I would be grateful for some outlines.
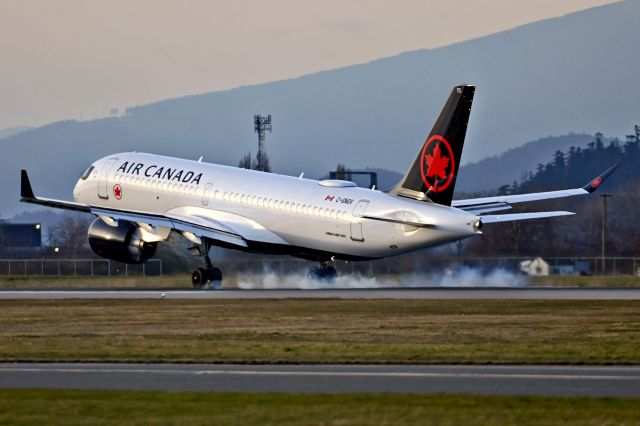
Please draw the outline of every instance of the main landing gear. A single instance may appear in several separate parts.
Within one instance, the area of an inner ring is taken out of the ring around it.
[[[337,272],[335,268],[331,266],[330,261],[321,261],[319,267],[312,268],[309,272],[309,278],[322,282],[331,283],[335,283],[337,276]]]
[[[194,247],[198,254],[204,257],[205,267],[196,269],[192,272],[191,279],[192,284],[195,289],[202,289],[211,288],[216,289],[220,287],[222,283],[222,273],[219,267],[214,267],[208,254],[212,244],[205,240],[204,245],[204,253],[202,253],[199,246]]]

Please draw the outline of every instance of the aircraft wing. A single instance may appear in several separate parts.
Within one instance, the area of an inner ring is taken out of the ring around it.
[[[104,208],[68,201],[37,197],[33,191],[26,171],[22,169],[21,178],[21,202],[29,203],[62,209],[91,213],[100,217],[108,223],[123,220],[136,223],[144,230],[143,237],[147,242],[153,242],[165,239],[168,235],[168,230],[173,229],[182,233],[186,238],[195,243],[199,243],[201,237],[223,242],[242,247],[247,247],[247,241],[253,241],[287,245],[288,243],[256,222],[238,215],[226,212],[195,207],[180,207],[158,215],[110,208]]]
[[[485,215],[488,213],[511,209],[512,204],[525,202],[567,197],[592,193],[617,169],[620,163],[616,163],[601,174],[582,187],[578,188],[563,190],[511,195],[496,196],[462,200],[454,200],[451,206],[476,214],[481,215],[483,222],[487,223],[514,220],[521,220],[533,218],[544,217],[560,216],[571,214],[570,212],[541,212],[546,214],[545,216],[525,217],[521,214],[503,215]],[[535,213],[524,213],[530,215]]]

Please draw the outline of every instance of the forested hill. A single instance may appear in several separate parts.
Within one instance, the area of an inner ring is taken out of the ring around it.
[[[543,191],[581,186],[615,163],[620,163],[620,167],[616,172],[606,183],[608,191],[620,191],[640,180],[640,134],[628,137],[626,142],[622,142],[615,138],[609,141],[605,140],[602,134],[596,134],[591,142],[584,148],[573,146],[564,152],[560,150],[555,152],[551,161],[546,164],[538,164],[535,171],[528,174],[520,182],[505,186],[501,189],[515,193]]]
[[[585,185],[613,164],[620,163],[619,169],[595,192],[588,195],[548,201],[540,203],[525,203],[517,205],[512,212],[525,211],[566,210],[577,212],[576,216],[486,226],[483,238],[470,240],[466,248],[470,253],[480,253],[487,255],[598,256],[601,251],[601,230],[603,210],[602,194],[608,194],[606,249],[607,255],[630,256],[640,256],[640,216],[637,211],[640,205],[640,128],[636,127],[635,135],[627,137],[624,142],[615,139],[608,141],[598,133],[585,148],[571,147],[565,151],[557,151],[548,163],[538,165],[536,170],[518,182],[504,185],[497,191],[502,194],[514,194],[580,187]]]
[[[510,149],[499,155],[488,157],[482,160],[461,166],[456,187],[456,193],[471,193],[479,191],[493,190],[503,185],[518,181],[525,175],[534,170],[538,163],[546,163],[556,150],[566,151],[571,147],[586,147],[589,142],[593,141],[593,135],[572,133],[567,135],[557,136],[550,136],[530,142],[516,148]],[[471,145],[474,141],[468,141]]]

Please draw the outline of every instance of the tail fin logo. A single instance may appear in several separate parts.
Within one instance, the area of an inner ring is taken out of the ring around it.
[[[446,190],[451,183],[455,174],[455,160],[452,148],[449,143],[443,136],[437,135],[432,135],[425,143],[421,155],[420,168],[423,182],[431,192],[440,192]]]

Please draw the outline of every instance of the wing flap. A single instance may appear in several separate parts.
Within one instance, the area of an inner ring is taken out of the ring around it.
[[[202,227],[215,229],[219,231],[237,235],[248,241],[267,243],[271,244],[288,245],[288,242],[267,229],[259,223],[253,220],[240,215],[223,211],[191,206],[185,206],[169,210],[165,213],[167,217]]]
[[[170,217],[140,213],[120,211],[111,209],[97,208],[92,208],[91,213],[100,216],[107,216],[113,219],[147,224],[156,227],[162,227],[169,228],[184,232],[189,232],[195,235],[225,242],[243,247],[248,247],[245,239],[240,235],[215,223],[210,222],[208,223],[193,217],[185,216],[178,216]]]

